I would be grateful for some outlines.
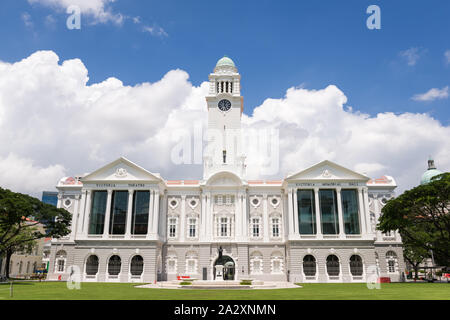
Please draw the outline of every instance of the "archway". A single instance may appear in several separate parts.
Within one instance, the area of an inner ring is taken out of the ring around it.
[[[215,261],[213,270],[214,272],[214,279],[215,281],[216,273],[216,265],[222,265],[224,266],[223,270],[223,274],[224,280],[234,280],[235,278],[235,263],[234,261],[231,257],[224,255],[220,257]]]

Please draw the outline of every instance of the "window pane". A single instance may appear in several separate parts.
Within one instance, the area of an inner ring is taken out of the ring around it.
[[[323,234],[339,234],[338,212],[337,207],[336,195],[336,191],[332,189],[320,189],[319,192],[320,205],[322,225],[322,230]]]
[[[303,269],[305,276],[315,276],[316,272],[316,263],[315,259],[312,255],[308,255],[304,257],[303,262]]]
[[[352,275],[355,276],[361,276],[363,273],[363,265],[361,257],[356,255],[352,255],[350,259],[350,270]]]
[[[298,190],[297,194],[298,216],[299,228],[300,234],[315,234],[316,232],[315,204],[314,195],[314,190]]]
[[[98,271],[98,266],[99,262],[98,261],[98,257],[94,255],[92,255],[87,259],[86,268],[86,274],[89,275],[96,275]]]
[[[139,276],[142,274],[143,270],[143,260],[142,256],[136,255],[138,256],[134,256],[131,262],[131,269],[130,271],[131,275],[135,276]]]
[[[121,267],[121,259],[119,256],[115,255],[109,259],[108,268],[108,274],[111,275],[117,275],[120,273]]]
[[[92,197],[92,202],[90,218],[89,230],[89,234],[103,234],[105,215],[107,199],[107,191],[94,191]]]
[[[339,260],[336,255],[331,255],[327,257],[327,272],[329,276],[339,276],[340,270],[339,264]]]
[[[125,229],[126,219],[128,204],[128,191],[114,191],[112,197],[111,213],[110,224],[110,234],[125,234]]]
[[[359,220],[358,209],[358,203],[357,190],[353,189],[345,189],[341,191],[342,211],[343,211],[344,229],[346,234],[360,234]]]
[[[133,204],[132,227],[131,234],[147,234],[148,226],[149,205],[150,191],[135,191],[133,199]]]

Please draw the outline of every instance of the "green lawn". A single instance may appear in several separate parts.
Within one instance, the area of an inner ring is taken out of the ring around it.
[[[65,282],[23,282],[14,284],[14,299],[71,300],[93,300],[97,299],[114,300],[176,300],[180,299],[187,300],[257,300],[261,299],[276,300],[295,300],[300,299],[323,300],[343,300],[347,299],[370,300],[414,299],[418,300],[439,299],[445,299],[450,300],[450,284],[444,283],[402,283],[382,284],[380,290],[369,290],[365,284],[303,284],[302,288],[287,289],[241,290],[206,290],[184,289],[155,289],[135,288],[133,284],[89,283],[81,283],[81,290],[68,290]],[[9,300],[9,284],[0,284],[0,300]]]

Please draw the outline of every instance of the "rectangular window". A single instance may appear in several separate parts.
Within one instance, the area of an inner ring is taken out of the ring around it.
[[[223,199],[222,195],[218,195],[216,196],[215,197],[215,204],[219,205],[223,205]]]
[[[225,237],[229,236],[228,235],[228,219],[226,218],[221,218],[220,221],[220,236]]]
[[[297,196],[298,216],[299,230],[300,234],[316,234],[316,222],[315,203],[315,199],[314,190],[297,190]]]
[[[193,218],[189,219],[189,237],[194,238],[196,237],[196,223],[197,219]]]
[[[321,213],[322,226],[323,234],[339,234],[339,229],[338,214],[337,203],[336,190],[332,189],[320,189],[319,192],[320,207]]]
[[[358,203],[358,199],[357,190],[353,189],[341,189],[341,197],[343,216],[344,228],[345,234],[360,234],[360,229]]]
[[[132,217],[131,226],[132,224],[131,233],[133,234],[140,235],[147,234],[148,228],[149,205],[150,193],[149,191],[135,191],[133,197],[133,202]]]
[[[234,195],[227,195],[226,198],[226,203],[227,205],[231,205],[234,204]]]
[[[252,236],[255,237],[259,237],[260,233],[259,218],[253,218],[252,221]]]
[[[107,200],[107,191],[92,191],[92,202],[90,214],[89,230],[89,234],[95,235],[99,235],[103,234],[105,215]]]
[[[59,259],[58,262],[58,272],[64,272],[64,262],[66,262],[62,259]]]
[[[169,237],[171,238],[175,238],[176,236],[176,229],[177,219],[173,218],[172,218],[170,219],[169,220]]]
[[[395,261],[393,260],[389,260],[388,263],[388,272],[393,273],[395,272]]]
[[[279,219],[277,218],[273,218],[272,221],[272,237],[278,237],[280,236],[280,232]]]
[[[121,235],[125,234],[126,219],[128,207],[128,191],[113,191],[112,197],[111,210],[111,214],[109,230],[110,234],[116,234]]]

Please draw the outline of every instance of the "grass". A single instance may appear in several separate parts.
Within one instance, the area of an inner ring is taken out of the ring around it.
[[[135,284],[121,283],[81,283],[81,290],[68,290],[65,282],[22,282],[14,284],[14,298],[9,298],[9,284],[0,284],[0,301],[12,299],[23,300],[266,300],[365,300],[432,300],[443,299],[450,300],[450,284],[444,283],[400,283],[382,284],[380,290],[369,290],[365,284],[302,284],[302,288],[285,289],[243,290],[198,290],[134,288]]]

